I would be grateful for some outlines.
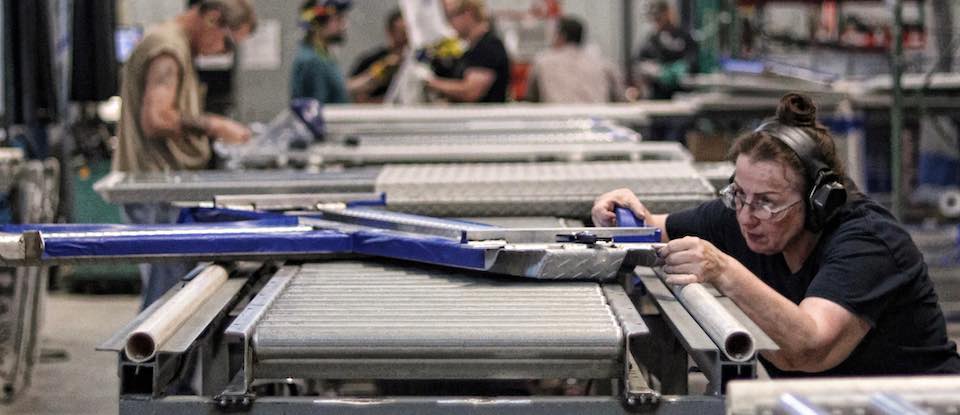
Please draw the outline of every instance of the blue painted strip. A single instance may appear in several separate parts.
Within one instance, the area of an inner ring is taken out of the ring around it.
[[[662,233],[660,229],[655,229],[654,233],[650,235],[639,235],[621,236],[617,236],[613,237],[613,242],[628,243],[654,243],[661,242],[662,237]]]
[[[348,208],[359,207],[386,206],[386,193],[381,193],[379,199],[371,200],[361,200],[349,202],[346,204]]]
[[[416,237],[401,235],[387,231],[359,231],[353,234],[354,249],[355,253],[399,259],[457,267],[481,270],[485,269],[485,250],[440,237]]]
[[[0,226],[0,232],[15,233],[20,233],[28,231],[39,231],[45,234],[70,233],[77,232],[110,232],[133,231],[165,231],[174,230],[187,232],[211,229],[211,225],[196,223],[185,224],[134,225],[122,224],[36,224],[8,225]],[[221,222],[216,225],[216,229],[224,229],[235,228],[239,229],[248,228],[257,228],[283,226],[295,226],[299,223],[296,217],[283,217],[258,220],[231,222]]]
[[[299,222],[296,217],[277,213],[257,211],[238,210],[214,208],[186,208],[181,210],[177,223],[214,223],[231,222],[251,220],[274,219],[286,221],[285,224],[290,225],[295,225]]]
[[[350,208],[346,212],[368,212],[383,216],[385,219],[361,219],[357,221],[360,225],[377,228],[388,228],[392,226],[390,219],[400,220],[415,221],[431,225],[461,227],[466,230],[473,229],[486,229],[493,228],[494,226],[482,223],[448,218],[441,218],[396,212],[389,211],[381,209],[364,207]],[[323,217],[322,213],[317,215],[308,215],[315,217]]]
[[[260,233],[253,234],[207,235],[190,234],[186,235],[136,236],[93,238],[57,238],[45,240],[45,249],[44,256],[49,258],[64,257],[93,257],[107,255],[116,256],[148,255],[269,253],[349,253],[352,249],[352,240],[350,236],[339,232],[323,230],[318,231],[279,233],[268,234]]]

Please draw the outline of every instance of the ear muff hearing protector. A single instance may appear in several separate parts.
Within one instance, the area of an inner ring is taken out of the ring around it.
[[[800,128],[783,124],[777,121],[769,121],[760,125],[754,132],[764,132],[786,144],[800,159],[806,170],[808,190],[806,197],[806,210],[805,227],[814,232],[820,231],[836,212],[847,201],[847,193],[839,175],[832,170],[824,161],[816,141]]]

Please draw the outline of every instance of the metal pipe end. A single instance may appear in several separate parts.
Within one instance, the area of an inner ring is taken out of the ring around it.
[[[150,359],[155,355],[157,346],[152,336],[143,332],[134,332],[128,338],[124,350],[126,357],[130,360],[137,363],[141,363]]]
[[[740,362],[748,360],[753,357],[755,351],[752,336],[746,332],[737,331],[729,335],[724,342],[724,350],[731,360]]]

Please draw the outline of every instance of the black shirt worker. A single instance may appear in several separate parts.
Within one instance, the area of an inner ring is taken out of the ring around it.
[[[510,79],[510,61],[502,41],[492,32],[484,4],[481,0],[446,0],[445,4],[448,20],[460,38],[469,43],[469,48],[458,61],[453,70],[453,78],[432,77],[426,81],[427,87],[437,92],[452,102],[504,103],[507,99],[507,91]]]
[[[782,99],[775,118],[737,140],[729,153],[736,164],[735,174],[719,199],[685,211],[664,215],[653,214],[627,189],[616,190],[598,197],[591,214],[597,227],[613,225],[615,206],[627,207],[663,230],[666,244],[659,252],[670,284],[710,283],[730,298],[781,347],[779,351],[762,353],[761,360],[772,377],[937,374],[960,374],[960,361],[955,344],[946,337],[945,320],[922,257],[911,238],[888,211],[856,190],[852,182],[846,180],[832,139],[826,129],[816,121],[816,108],[808,97],[790,93]]]

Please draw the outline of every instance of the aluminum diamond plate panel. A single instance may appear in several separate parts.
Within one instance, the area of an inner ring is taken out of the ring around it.
[[[386,166],[377,181],[376,192],[386,192],[389,209],[436,216],[514,216],[521,212],[528,215],[580,217],[587,216],[596,196],[606,191],[623,187],[632,189],[652,210],[665,211],[688,207],[712,199],[714,190],[688,162],[648,161],[642,162],[543,163],[505,163],[483,164]]]

